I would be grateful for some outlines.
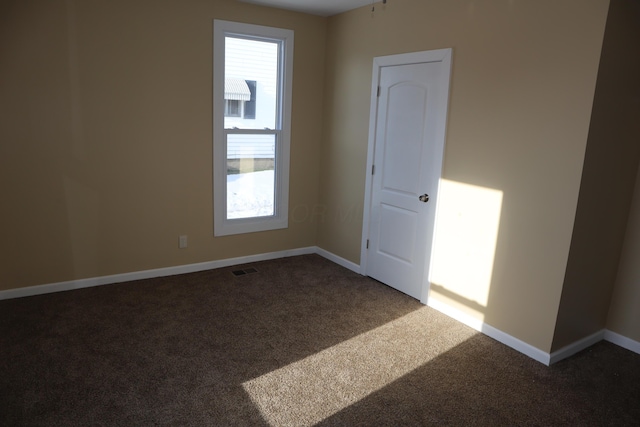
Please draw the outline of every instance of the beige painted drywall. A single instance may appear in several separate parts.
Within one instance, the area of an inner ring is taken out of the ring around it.
[[[434,284],[433,297],[447,302],[543,350],[550,350],[576,208],[599,53],[607,11],[608,0],[519,2],[399,0],[378,6],[374,15],[364,8],[328,20],[321,18],[223,0],[82,2],[74,0],[3,2],[0,24],[0,187],[5,240],[1,246],[0,290],[240,256],[317,244],[356,263],[359,259],[364,191],[371,61],[374,56],[453,46],[454,68],[444,176],[454,184],[470,184],[500,198],[500,219],[485,303],[478,304],[476,288],[460,296],[442,284]],[[296,41],[290,206],[291,226],[286,230],[220,238],[212,238],[211,163],[211,20],[224,19],[295,29]],[[634,311],[638,310],[632,222],[609,316],[609,329],[638,340]],[[177,249],[177,235],[189,234],[189,249]]]
[[[489,286],[484,306],[465,294],[451,292],[446,282],[432,289],[431,297],[452,303],[469,314],[543,351],[550,351],[573,229],[599,60],[609,2],[605,0],[485,1],[442,1],[400,0],[377,6],[375,13],[363,8],[330,18],[328,29],[324,140],[321,153],[323,176],[319,200],[327,212],[319,227],[318,242],[322,248],[359,263],[362,221],[361,214],[363,208],[372,60],[375,56],[453,47],[453,66],[449,118],[443,176],[451,182],[488,189],[501,196],[500,217]],[[459,269],[466,268],[462,256]]]
[[[0,192],[2,199],[3,242],[1,246],[0,290],[221,259],[316,245],[317,226],[310,215],[302,215],[303,208],[317,205],[319,180],[318,156],[321,142],[326,18],[249,5],[232,0],[112,0],[104,2],[73,0],[4,0],[0,9]],[[296,212],[287,230],[214,238],[212,204],[212,37],[213,19],[224,19],[293,29],[295,33],[290,202],[291,210]],[[190,247],[178,250],[178,235],[187,233]]]
[[[636,181],[634,198],[630,212],[628,225],[619,268],[606,325],[607,329],[640,343],[640,267],[637,261],[640,257],[640,172]]]
[[[576,218],[552,349],[554,351],[606,328],[612,291],[615,283],[640,156],[640,45],[640,2],[633,0],[612,0],[609,10],[599,69]],[[621,295],[630,280],[622,273]],[[612,306],[612,317],[618,319],[617,311],[626,309]]]
[[[640,81],[638,77],[640,73],[640,2],[633,0],[614,0],[611,5],[617,5],[618,26],[611,30],[617,42],[612,48],[617,57],[616,77],[621,79],[618,87],[620,91],[624,90],[611,108],[617,113],[614,132],[609,140],[620,138],[626,140],[627,144],[637,148],[640,140]],[[640,256],[640,170],[635,182],[634,194],[629,214],[624,243],[605,328],[640,343],[640,267],[638,263]],[[607,29],[607,39],[609,36],[609,29]]]

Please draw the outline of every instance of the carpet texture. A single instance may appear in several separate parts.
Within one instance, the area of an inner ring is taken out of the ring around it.
[[[604,341],[549,368],[370,278],[363,277],[313,254],[201,272],[10,300],[0,301],[0,426],[139,426],[162,425],[191,426],[461,426],[640,426],[640,356]],[[249,274],[233,275],[242,268]]]

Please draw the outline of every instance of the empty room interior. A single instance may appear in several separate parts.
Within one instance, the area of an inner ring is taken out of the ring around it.
[[[210,0],[8,0],[0,4],[0,180],[3,234],[0,280],[1,356],[7,373],[28,327],[17,337],[7,332],[44,298],[90,291],[109,299],[110,289],[124,289],[131,282],[209,273],[239,265],[249,281],[269,272],[288,278],[269,261],[330,276],[341,270],[355,284],[348,298],[382,298],[359,281],[387,287],[367,278],[371,263],[366,262],[370,205],[372,103],[376,103],[374,58],[448,49],[451,57],[442,166],[437,195],[426,204],[437,212],[426,273],[422,299],[389,292],[390,306],[405,297],[417,314],[423,306],[500,343],[508,350],[547,371],[604,340],[636,357],[640,352],[640,6],[639,0],[421,0],[353,1],[349,10],[323,8],[323,2]],[[215,96],[214,20],[291,30],[293,38],[288,157],[286,190],[286,224],[275,229],[217,234],[215,177],[219,170],[213,139],[223,129],[214,117],[222,107]],[[325,357],[341,345],[338,339],[317,342],[316,354]],[[378,318],[369,328],[402,327],[401,318]],[[248,424],[289,425],[285,418],[263,416]],[[287,364],[300,363],[315,355],[282,356]],[[15,397],[3,407],[13,411],[29,396]],[[284,311],[271,297],[252,301]],[[308,426],[332,419],[327,414],[309,419]],[[129,294],[144,300],[154,289]],[[14,385],[3,383],[1,391],[11,394]],[[369,334],[364,326],[353,337]],[[335,425],[351,424],[334,417]],[[630,395],[640,396],[637,383]],[[96,314],[96,329],[104,318]]]

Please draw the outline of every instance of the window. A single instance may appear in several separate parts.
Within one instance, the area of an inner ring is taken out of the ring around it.
[[[213,163],[214,171],[214,234],[218,236],[284,228],[288,227],[288,192],[291,98],[293,56],[293,31],[262,26],[214,20],[214,105],[213,109],[214,119]]]
[[[241,115],[242,107],[241,102],[243,101],[235,100],[225,100],[225,114],[224,112],[225,117],[240,117]]]

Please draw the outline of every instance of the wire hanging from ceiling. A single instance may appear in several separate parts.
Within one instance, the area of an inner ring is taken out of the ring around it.
[[[375,0],[372,0],[372,7],[371,11],[372,13],[375,12]],[[386,6],[387,0],[382,0],[382,4]]]

